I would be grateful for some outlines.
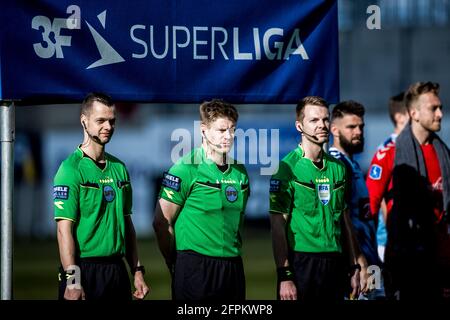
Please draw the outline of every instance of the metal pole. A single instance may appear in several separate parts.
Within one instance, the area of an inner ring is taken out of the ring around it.
[[[14,105],[13,101],[0,101],[0,120],[1,164],[1,218],[1,300],[12,300],[12,280],[13,246],[13,204],[14,174],[14,162],[13,164],[15,126]]]

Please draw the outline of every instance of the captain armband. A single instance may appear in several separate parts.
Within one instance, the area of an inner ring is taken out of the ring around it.
[[[361,271],[362,268],[360,264],[358,263],[354,264],[349,267],[349,274],[352,275],[354,274],[356,270]]]
[[[281,267],[277,268],[277,274],[278,282],[287,281],[293,281],[294,279],[294,273],[290,266],[286,266],[288,267]]]

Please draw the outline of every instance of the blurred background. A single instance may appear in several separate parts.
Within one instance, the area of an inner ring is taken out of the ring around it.
[[[340,49],[340,84],[341,100],[354,99],[366,106],[365,151],[357,157],[365,172],[378,145],[388,137],[393,128],[388,115],[388,100],[416,81],[431,81],[440,83],[444,114],[442,129],[439,135],[450,146],[450,117],[447,107],[450,97],[450,0],[338,0]],[[55,299],[57,295],[57,269],[59,262],[52,208],[52,179],[60,164],[82,141],[82,130],[79,120],[79,105],[41,105],[37,106],[17,106],[16,112],[14,233],[14,275],[13,286],[15,299]],[[139,239],[140,256],[148,272],[146,277],[153,289],[148,299],[170,299],[170,279],[155,241],[151,224],[161,176],[172,164],[174,150],[180,145],[196,147],[200,141],[196,122],[198,118],[198,105],[178,104],[118,104],[118,118],[115,135],[106,150],[125,162],[130,172],[133,188],[133,219]],[[294,126],[296,105],[237,105],[240,115],[238,126],[247,136],[245,143],[234,149],[235,155],[245,149],[245,162],[250,175],[252,192],[247,209],[243,251],[247,282],[247,299],[275,299],[275,268],[272,256],[268,210],[268,182],[271,176],[262,168],[270,169],[300,141]],[[366,11],[369,5],[379,5],[381,12],[381,29],[369,30],[365,24],[370,15]]]

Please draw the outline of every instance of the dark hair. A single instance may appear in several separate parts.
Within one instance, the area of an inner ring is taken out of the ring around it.
[[[114,105],[114,103],[111,97],[106,94],[98,92],[92,92],[88,94],[87,94],[83,101],[81,105],[81,111],[80,109],[81,114],[87,115],[89,114],[93,104],[96,101],[101,103],[109,107],[115,106]]]
[[[332,121],[338,118],[342,118],[346,115],[354,115],[358,116],[362,118],[364,116],[365,112],[364,106],[360,103],[352,100],[347,100],[349,101],[344,101],[339,103],[333,108],[332,113]]]
[[[306,105],[310,105],[321,106],[325,107],[328,109],[329,106],[325,99],[322,98],[318,96],[308,96],[303,98],[303,99],[299,101],[296,107],[296,117],[297,121],[303,121],[304,117],[304,110]]]
[[[414,102],[418,99],[420,95],[431,92],[435,94],[437,97],[439,94],[439,90],[440,86],[438,83],[428,82],[416,82],[409,87],[405,94],[404,101],[405,99],[405,104],[408,110],[410,110],[413,103]]]
[[[407,114],[408,111],[405,104],[404,100],[405,92],[402,92],[390,98],[389,103],[389,112],[390,118],[394,125],[397,125],[395,119],[395,115],[399,113],[402,114]]]
[[[201,104],[199,109],[201,122],[204,124],[208,125],[212,122],[219,118],[224,117],[228,118],[235,123],[237,123],[239,115],[235,107],[231,104],[224,101],[220,99],[214,99],[210,101],[206,101]]]

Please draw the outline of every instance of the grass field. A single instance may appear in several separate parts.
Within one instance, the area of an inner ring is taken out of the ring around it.
[[[14,245],[14,260],[13,295],[14,299],[33,299],[46,300],[57,299],[57,270],[59,261],[56,240],[38,241],[31,241],[17,240]],[[247,299],[253,300],[258,299],[266,300],[275,299],[276,274],[272,254],[270,232],[267,228],[247,228],[244,234],[243,258],[246,277],[247,293]],[[146,298],[152,300],[161,300],[170,299],[170,284],[169,275],[156,243],[154,239],[139,240],[139,251],[141,259],[147,270],[146,279],[151,287],[151,294]]]

